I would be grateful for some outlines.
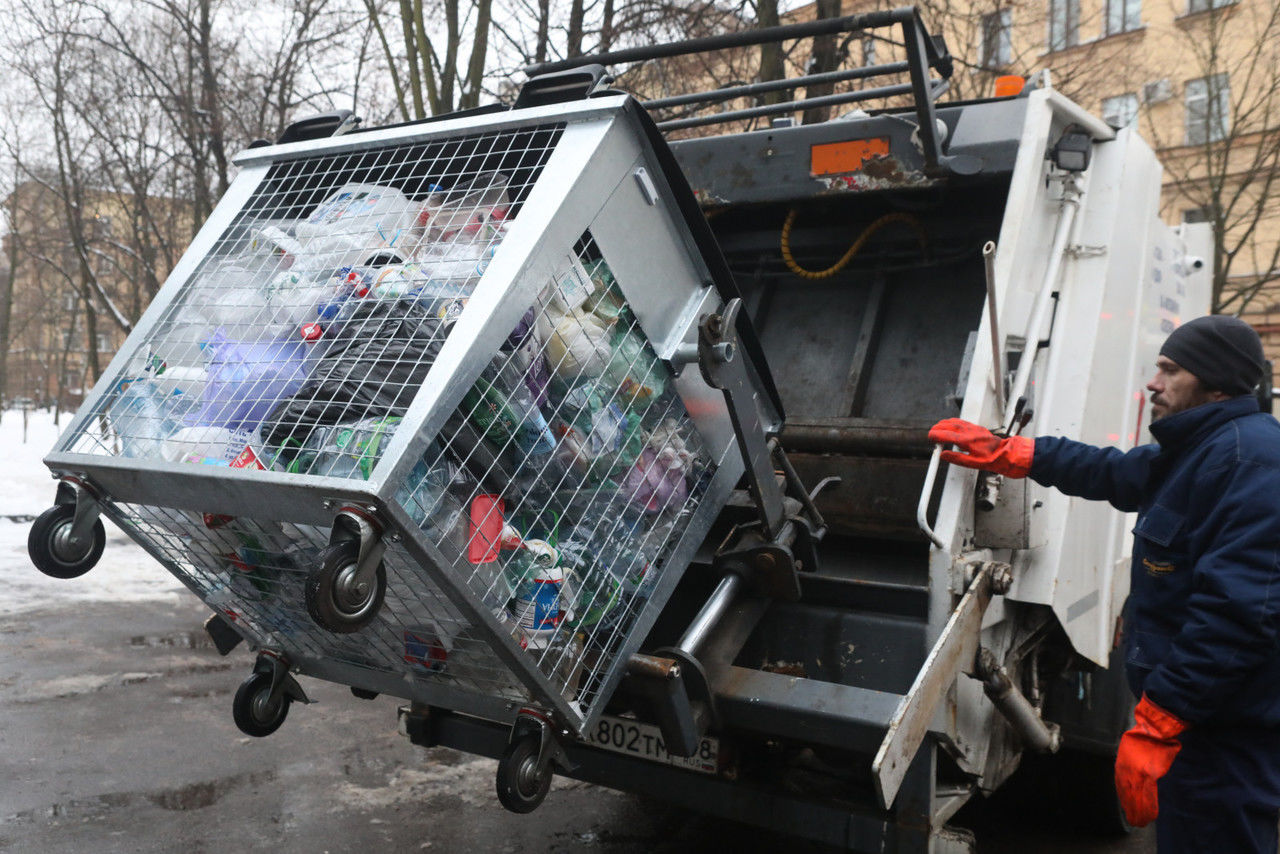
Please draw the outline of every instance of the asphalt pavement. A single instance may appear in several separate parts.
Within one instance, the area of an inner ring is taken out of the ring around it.
[[[307,679],[304,686],[318,703],[293,707],[281,730],[266,739],[247,738],[233,724],[230,706],[234,692],[252,668],[253,654],[242,647],[225,658],[218,655],[200,627],[207,612],[194,596],[151,602],[61,602],[0,617],[0,823],[0,850],[18,852],[207,852],[271,850],[281,852],[566,852],[823,851],[827,849],[595,786],[558,778],[543,807],[526,817],[506,812],[493,796],[496,762],[441,748],[423,750],[396,733],[396,699],[357,700],[344,687]],[[1149,830],[1125,839],[1098,840],[1072,824],[1071,817],[1000,806],[999,801],[965,813],[964,820],[978,830],[981,853],[1153,852]],[[35,571],[27,567],[6,567],[2,573]]]

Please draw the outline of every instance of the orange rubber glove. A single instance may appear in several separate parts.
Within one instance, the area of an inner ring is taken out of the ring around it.
[[[1129,824],[1136,827],[1146,826],[1158,816],[1158,780],[1167,773],[1182,746],[1177,737],[1188,728],[1189,724],[1157,706],[1144,695],[1135,709],[1135,725],[1121,737],[1115,768],[1115,777],[1117,793]]]
[[[958,451],[943,450],[940,457],[944,461],[965,467],[995,472],[1013,478],[1025,478],[1030,472],[1034,450],[1034,439],[1019,436],[1000,438],[981,426],[956,418],[950,418],[937,423],[929,430],[929,439],[936,444],[955,444],[962,450]]]

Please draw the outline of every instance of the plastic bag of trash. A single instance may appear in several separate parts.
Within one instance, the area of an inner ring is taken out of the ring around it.
[[[271,411],[262,428],[263,438],[269,445],[304,444],[316,427],[361,419],[403,415],[430,370],[444,340],[440,323],[420,301],[409,298],[395,301],[361,300],[332,336],[325,337],[330,342],[305,383]]]

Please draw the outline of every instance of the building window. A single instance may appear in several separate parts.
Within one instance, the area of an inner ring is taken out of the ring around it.
[[[1225,138],[1229,129],[1230,96],[1228,74],[1224,72],[1206,77],[1188,81],[1185,88],[1186,114],[1186,144],[1193,145],[1219,141]]]
[[[1211,222],[1212,218],[1212,210],[1208,207],[1199,207],[1190,209],[1184,210],[1182,214],[1182,222],[1191,224]]]
[[[984,68],[993,69],[1005,67],[1012,61],[1011,10],[1006,9],[991,13],[985,14],[981,16],[982,39],[981,61]]]
[[[871,66],[876,64],[876,40],[872,37],[865,37],[862,42],[862,57],[864,66]]]
[[[1107,0],[1106,35],[1112,35],[1137,29],[1141,27],[1140,15],[1141,9],[1141,0]]]
[[[110,350],[110,336],[104,333],[98,333],[96,336],[96,348],[98,352],[106,352]]]
[[[1193,14],[1213,9],[1220,8],[1234,4],[1237,0],[1189,0],[1188,5],[1188,14]]]
[[[1058,51],[1077,45],[1079,41],[1079,0],[1049,0],[1049,51]]]
[[[1136,93],[1127,93],[1120,95],[1102,99],[1102,118],[1111,126],[1118,129],[1135,125],[1138,113],[1138,97]]]

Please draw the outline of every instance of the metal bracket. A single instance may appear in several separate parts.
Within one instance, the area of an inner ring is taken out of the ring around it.
[[[75,508],[72,523],[67,535],[67,545],[74,549],[86,547],[92,543],[94,525],[100,517],[100,506],[96,497],[86,484],[77,478],[66,477],[60,480],[57,489],[55,504],[74,504]]]
[[[292,699],[305,704],[313,703],[290,672],[290,667],[284,654],[271,650],[261,649],[255,663],[254,672],[268,673],[271,679],[269,695],[273,703],[283,695],[287,695]]]
[[[1107,254],[1107,247],[1099,245],[1093,245],[1091,246],[1078,244],[1074,244],[1066,247],[1065,254],[1071,257],[1076,258],[1099,257]]]
[[[330,545],[355,538],[359,544],[356,572],[352,581],[357,585],[376,585],[376,572],[386,548],[386,544],[383,534],[383,527],[371,513],[365,509],[351,506],[343,506],[335,518],[330,538]]]
[[[539,748],[536,769],[536,773],[539,777],[548,772],[553,763],[568,773],[576,769],[576,765],[569,758],[560,740],[559,730],[548,715],[532,708],[521,708],[512,727],[509,743],[513,743],[529,733],[537,733],[539,737]]]
[[[755,500],[766,537],[773,540],[779,532],[784,520],[783,494],[774,476],[771,453],[766,441],[766,429],[756,405],[757,395],[751,383],[746,362],[738,356],[740,349],[736,327],[737,317],[742,307],[741,298],[734,298],[727,303],[722,313],[709,315],[700,323],[698,344],[699,366],[703,377],[709,386],[722,390],[746,469],[748,489]]]
[[[706,674],[696,658],[679,649],[663,648],[652,654],[632,655],[627,664],[627,684],[630,691],[642,700],[661,730],[665,747],[672,755],[691,756],[697,751],[701,736],[716,719],[715,703]]]

